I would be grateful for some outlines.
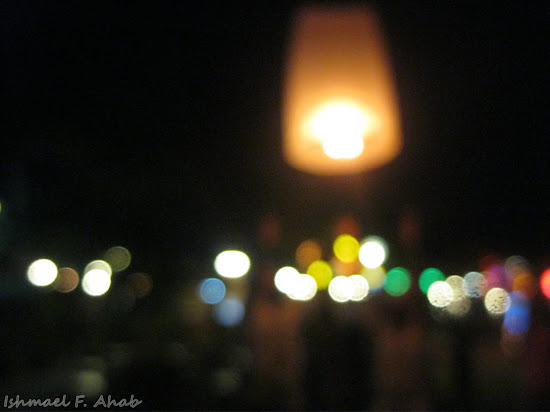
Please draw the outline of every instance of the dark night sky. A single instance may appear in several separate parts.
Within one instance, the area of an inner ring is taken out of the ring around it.
[[[0,149],[2,168],[0,186],[6,219],[13,219],[11,243],[22,254],[52,254],[80,264],[102,249],[117,243],[128,245],[143,268],[152,271],[159,265],[167,268],[185,255],[211,256],[220,243],[234,241],[252,248],[258,220],[266,212],[274,210],[288,227],[303,224],[303,231],[345,210],[359,215],[366,233],[373,230],[392,239],[397,215],[408,205],[415,205],[424,215],[426,255],[469,259],[480,249],[492,248],[504,254],[519,253],[533,259],[550,256],[550,221],[547,210],[550,193],[547,154],[550,148],[548,88],[548,23],[550,16],[548,3],[489,2],[466,5],[402,2],[377,4],[385,28],[396,75],[403,120],[404,150],[392,164],[350,180],[317,178],[300,174],[283,163],[280,144],[280,102],[285,41],[294,5],[288,2],[257,3],[248,7],[228,4],[169,2],[52,2],[6,1],[0,5],[2,39],[5,118]]]

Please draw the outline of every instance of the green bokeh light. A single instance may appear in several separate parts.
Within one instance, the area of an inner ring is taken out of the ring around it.
[[[419,278],[419,286],[421,290],[424,294],[427,294],[428,290],[433,283],[437,281],[445,281],[445,275],[439,269],[435,268],[426,268],[421,274]]]
[[[392,269],[387,273],[385,282],[384,289],[389,295],[394,296],[401,296],[405,294],[409,289],[411,285],[411,278],[409,272],[405,268],[397,267]]]

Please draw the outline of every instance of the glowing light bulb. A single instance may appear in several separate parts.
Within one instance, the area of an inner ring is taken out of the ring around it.
[[[333,159],[352,159],[360,156],[364,149],[364,136],[372,127],[372,118],[363,110],[351,103],[345,102],[334,102],[320,108],[312,117],[309,123],[309,131],[315,136],[321,140],[324,152],[328,156]]]

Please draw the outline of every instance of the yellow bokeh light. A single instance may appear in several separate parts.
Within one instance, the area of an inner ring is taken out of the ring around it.
[[[131,254],[128,249],[122,246],[114,246],[106,251],[104,255],[104,259],[111,267],[113,272],[119,272],[124,270],[130,265],[131,261]]]
[[[91,296],[99,296],[105,294],[109,290],[111,283],[111,277],[109,273],[104,270],[99,268],[95,268],[90,270],[85,273],[82,282],[82,288],[84,292]]]
[[[287,296],[294,300],[304,301],[308,301],[312,299],[316,294],[317,290],[317,284],[315,280],[312,276],[305,274],[300,274],[295,280],[291,288],[287,293]]]
[[[436,307],[441,308],[448,306],[453,300],[453,290],[450,284],[444,281],[437,281],[431,284],[427,292],[427,296],[429,301],[431,305]]]
[[[360,156],[364,149],[364,137],[374,129],[374,121],[371,115],[357,105],[351,102],[330,102],[316,111],[309,120],[306,127],[306,135],[309,133],[321,141],[323,149],[326,155],[333,159],[352,159]]]
[[[295,282],[297,278],[300,274],[297,269],[289,266],[285,266],[287,267],[280,268],[276,273],[274,278],[274,282],[277,289],[281,292],[287,294],[292,288],[292,286]]]
[[[78,272],[72,268],[68,267],[60,268],[56,279],[53,283],[53,288],[59,292],[63,293],[67,293],[73,291],[77,287],[80,280],[79,277]]]
[[[309,239],[302,242],[298,247],[296,251],[296,262],[299,269],[305,271],[309,266],[313,262],[322,259],[322,249],[318,241],[311,239]]]
[[[333,272],[330,264],[322,260],[317,260],[309,265],[307,270],[307,274],[314,278],[316,282],[319,289],[326,289],[331,281],[333,276]]]
[[[383,264],[387,258],[387,246],[384,240],[378,237],[372,236],[365,239],[365,240],[360,247],[359,252],[359,259],[362,264],[368,268],[375,268]]]
[[[369,286],[371,290],[375,290],[379,289],[383,287],[386,279],[386,271],[383,266],[379,266],[375,268],[365,268],[361,274],[368,282]]]
[[[27,272],[27,278],[33,285],[41,287],[50,285],[54,282],[58,274],[58,269],[54,262],[48,259],[40,259],[35,261],[28,267]]]
[[[244,276],[250,270],[250,259],[244,252],[236,250],[226,250],[217,255],[214,262],[214,267],[216,271],[220,276],[228,278],[238,278]]]
[[[509,308],[511,304],[511,299],[508,292],[504,288],[494,287],[489,290],[485,296],[484,300],[484,304],[488,312],[492,315],[500,315],[506,312]]]
[[[359,249],[359,241],[352,236],[348,234],[343,234],[338,236],[335,240],[333,244],[333,250],[336,257],[343,262],[348,263],[354,262],[358,259]]]
[[[95,260],[87,264],[84,270],[84,274],[92,270],[101,270],[108,274],[110,277],[112,274],[112,269],[111,267],[106,261],[102,260]]]

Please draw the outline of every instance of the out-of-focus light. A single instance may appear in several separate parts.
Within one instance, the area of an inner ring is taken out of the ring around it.
[[[303,132],[316,137],[321,141],[323,150],[327,156],[333,159],[352,159],[360,156],[364,149],[364,145],[363,136],[368,132],[372,133],[374,127],[374,121],[371,115],[356,105],[350,102],[332,102],[316,110],[307,124],[307,129]]]
[[[102,393],[107,389],[108,383],[103,373],[100,371],[93,369],[85,369],[78,371],[76,377],[76,386],[77,392],[85,395],[95,397]]]
[[[244,304],[241,300],[237,298],[232,296],[228,296],[215,306],[214,309],[213,315],[216,322],[223,326],[230,327],[236,326],[241,323],[244,317],[245,312],[245,308]]]
[[[289,266],[281,268],[275,273],[274,282],[277,289],[281,292],[287,294],[291,289],[297,278],[300,274],[297,269]]]
[[[111,267],[113,272],[120,272],[126,269],[130,265],[131,261],[131,254],[128,249],[122,246],[114,246],[106,251],[104,255],[104,259]]]
[[[59,269],[57,277],[53,283],[53,288],[57,291],[63,293],[67,293],[73,291],[77,287],[80,280],[79,276],[77,271],[72,268],[68,267],[63,268]]]
[[[359,252],[359,260],[365,267],[370,268],[375,268],[383,264],[387,257],[388,251],[387,246],[384,240],[378,237],[370,236],[364,240],[360,247]]]
[[[448,277],[445,281],[447,283],[451,286],[453,294],[452,300],[449,304],[444,307],[445,311],[451,315],[456,317],[460,317],[466,315],[469,311],[471,307],[471,303],[470,299],[466,294],[464,288],[465,281],[461,276],[453,275]]]
[[[102,269],[96,268],[87,271],[84,275],[82,281],[82,288],[84,292],[91,296],[100,296],[104,294],[109,290],[111,283],[111,277],[109,273]]]
[[[504,288],[494,287],[489,290],[485,296],[484,301],[485,306],[488,312],[492,315],[500,315],[506,312],[509,308],[511,304],[511,299],[508,292]]]
[[[448,277],[445,281],[447,283],[451,286],[453,293],[453,301],[455,301],[461,299],[466,296],[465,295],[464,288],[463,289],[464,284],[464,280],[461,276],[455,275],[453,275]]]
[[[546,298],[550,299],[550,268],[545,270],[542,274],[540,278],[540,287],[543,293],[546,297]]]
[[[419,286],[421,291],[426,295],[430,287],[433,283],[437,281],[441,281],[445,280],[445,276],[439,269],[435,268],[426,268],[421,274],[419,278]]]
[[[243,383],[242,372],[236,367],[225,367],[227,368],[222,368],[213,373],[212,380],[212,387],[216,394],[221,397],[227,397],[237,391]]]
[[[356,238],[358,238],[360,234],[360,227],[359,223],[355,217],[351,216],[346,216],[344,215],[337,219],[334,225],[333,232],[334,236],[338,236],[344,234],[348,234]]]
[[[503,325],[509,333],[516,334],[521,334],[526,333],[530,326],[531,316],[530,310],[531,311],[529,300],[520,292],[513,292],[509,294],[511,301],[510,307],[506,312],[504,318]]]
[[[224,283],[220,279],[214,278],[207,278],[201,282],[199,289],[199,295],[202,301],[207,304],[217,304],[222,301],[225,296],[226,292],[226,288]]]
[[[215,258],[214,265],[215,270],[220,276],[228,278],[238,278],[243,276],[250,270],[250,259],[244,252],[236,250],[227,250],[222,252]]]
[[[306,271],[310,264],[322,258],[322,249],[320,245],[315,239],[309,239],[302,242],[298,247],[296,251],[296,262],[300,270]]]
[[[411,285],[411,278],[409,272],[405,268],[397,267],[392,269],[387,273],[385,282],[384,289],[389,295],[394,296],[400,296],[405,294],[409,289]]]
[[[338,276],[332,279],[328,287],[328,291],[330,298],[336,302],[346,302],[351,299],[353,291],[353,286],[349,280],[349,278],[345,276]]]
[[[337,258],[343,262],[349,263],[357,261],[359,250],[359,242],[352,236],[348,234],[343,234],[338,236],[335,240],[333,244],[333,248],[334,254]]]
[[[529,273],[529,265],[528,260],[521,256],[515,255],[507,258],[504,264],[505,271],[509,278],[513,279],[517,276],[523,273]]]
[[[499,263],[492,265],[483,272],[487,281],[487,285],[488,289],[497,287],[509,290],[511,289],[511,282],[507,277],[504,265]]]
[[[464,277],[463,289],[466,295],[472,298],[479,298],[483,296],[487,290],[487,282],[483,274],[476,272],[468,272]]]
[[[350,276],[356,274],[360,271],[362,266],[358,260],[351,262],[347,263],[342,261],[336,257],[333,257],[329,263],[333,270],[333,276],[341,275],[346,276]]]
[[[535,295],[537,291],[536,288],[536,281],[533,275],[529,273],[521,273],[514,278],[513,285],[512,287],[513,291],[518,291],[524,294],[527,298],[532,299]]]
[[[129,274],[128,279],[129,284],[137,298],[142,298],[148,295],[151,291],[153,286],[153,282],[151,278],[148,274],[140,272]]]
[[[380,266],[375,268],[364,268],[361,274],[368,282],[370,290],[377,291],[383,288],[386,278],[386,272],[384,266]]]
[[[357,275],[353,275],[348,278],[350,283],[352,284],[352,292],[350,300],[355,301],[361,301],[365,299],[368,295],[369,291],[369,285],[367,280],[363,276]]]
[[[448,306],[453,300],[453,290],[450,284],[444,281],[436,281],[431,284],[427,292],[427,296],[429,301],[431,305],[436,307],[441,308]]]
[[[312,299],[316,294],[318,286],[315,280],[312,276],[305,274],[300,274],[295,280],[294,284],[287,294],[291,299],[295,300],[304,301],[308,301]]]
[[[315,280],[318,289],[326,289],[333,277],[333,272],[330,264],[322,260],[318,260],[310,264],[307,270],[307,274],[311,276]]]
[[[90,271],[95,270],[101,270],[108,274],[110,277],[112,274],[112,269],[111,267],[106,261],[102,260],[94,260],[87,265],[84,270],[84,274],[85,274]]]
[[[293,39],[288,55],[283,107],[283,150],[288,163],[299,170],[324,175],[338,175],[356,173],[385,164],[397,155],[401,147],[401,133],[394,82],[375,14],[366,8],[345,6],[341,8],[312,7],[305,9],[297,16]]]
[[[455,317],[462,317],[466,315],[470,311],[471,305],[471,301],[469,297],[464,295],[463,297],[458,299],[454,299],[450,304],[444,307],[445,311],[451,315]]]
[[[48,259],[40,259],[35,261],[28,267],[27,272],[27,277],[30,282],[35,286],[47,286],[53,283],[56,278],[58,274],[58,269],[54,262]]]

